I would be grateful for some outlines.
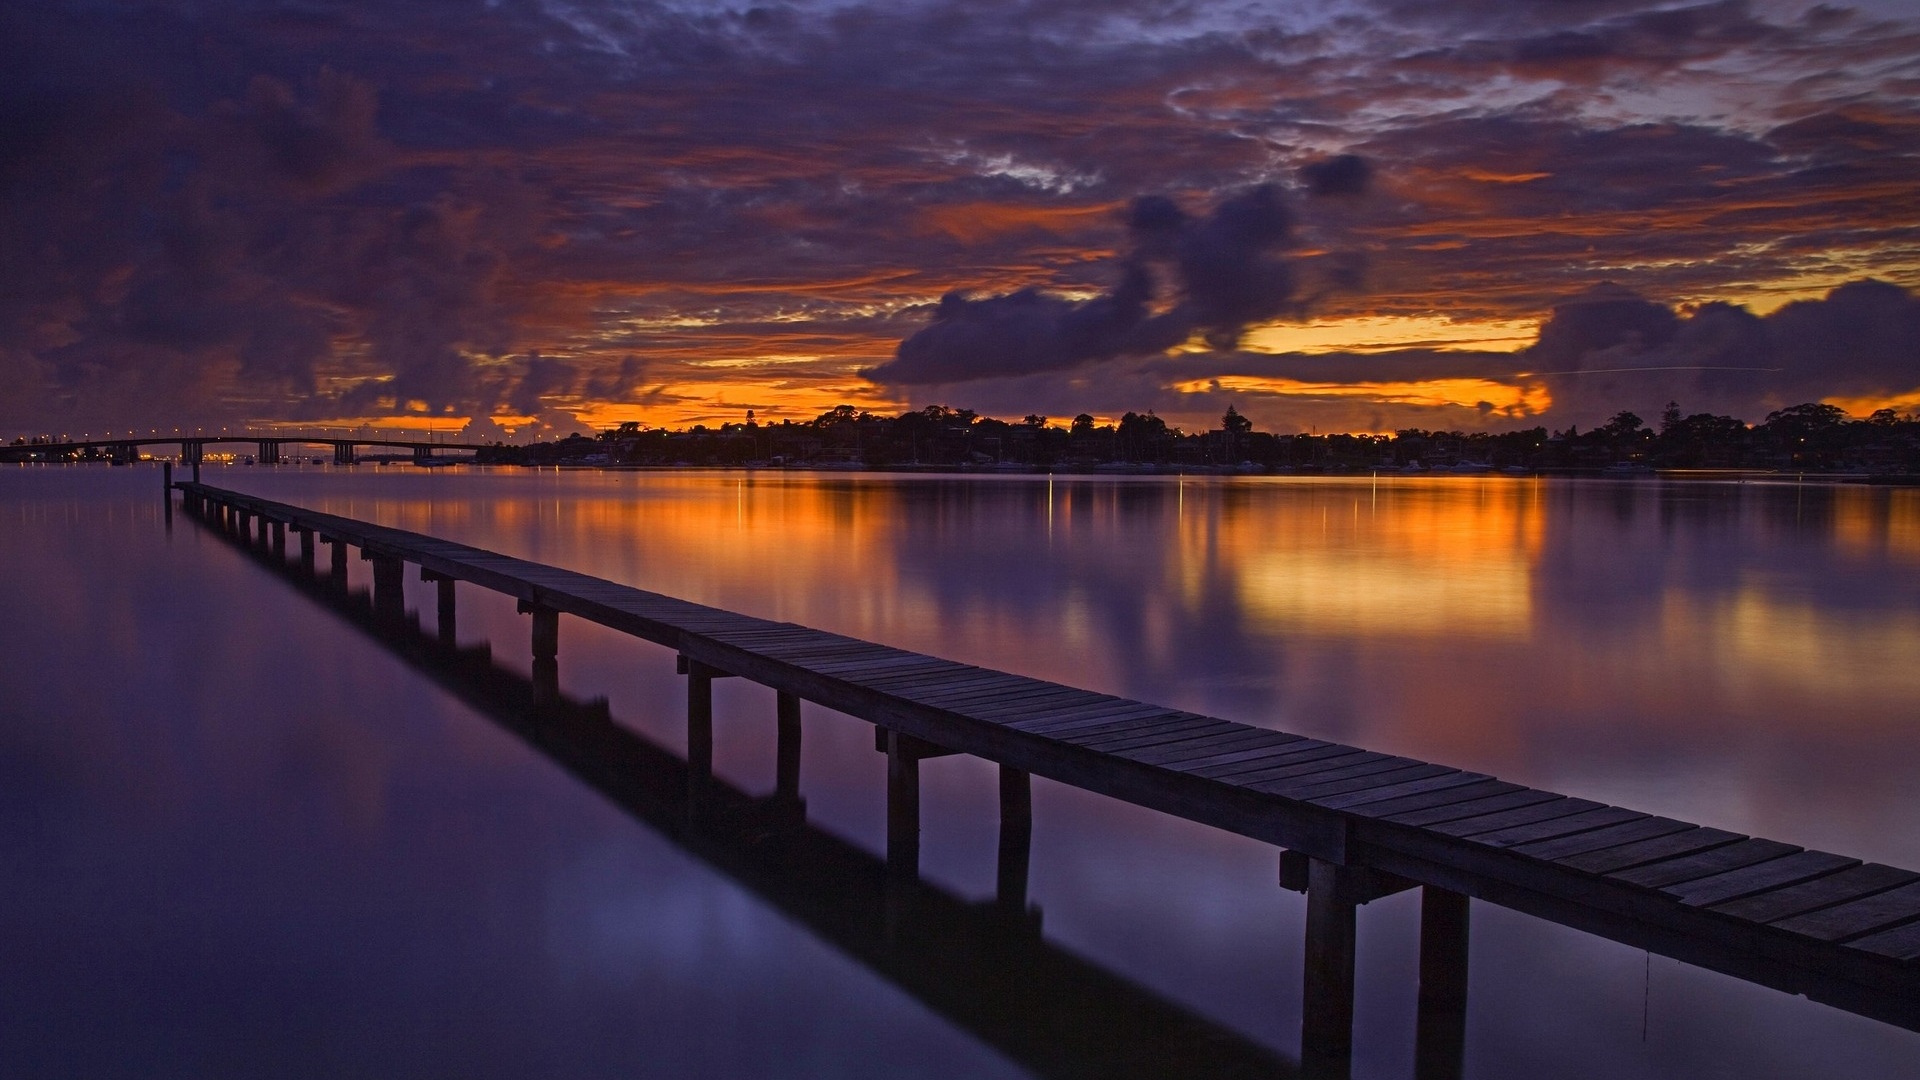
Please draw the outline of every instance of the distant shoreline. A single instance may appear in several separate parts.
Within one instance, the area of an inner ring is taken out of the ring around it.
[[[572,461],[529,463],[436,459],[430,467],[629,473],[785,473],[831,475],[871,474],[981,478],[1059,476],[1081,478],[1126,477],[1399,479],[1573,479],[1845,484],[1920,488],[1920,475],[1871,473],[1855,470],[1716,468],[1653,468],[1624,470],[1607,467],[1585,467],[1476,469],[1326,466],[1318,467],[1162,466],[1158,465],[1015,467],[913,464],[889,464],[849,466],[752,462],[737,464],[670,463],[640,464]],[[288,461],[263,465],[250,460],[206,461],[205,468],[251,468],[307,470],[335,469],[344,467],[324,461]],[[124,463],[85,459],[76,461],[13,461],[14,466],[123,467]],[[402,466],[424,467],[409,458],[363,458],[347,468]],[[137,465],[169,463],[184,468],[178,457],[142,456]]]

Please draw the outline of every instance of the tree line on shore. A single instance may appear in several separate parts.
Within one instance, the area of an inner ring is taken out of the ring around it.
[[[675,430],[629,422],[600,434],[520,446],[496,445],[480,451],[479,461],[498,464],[775,465],[882,468],[1039,469],[1153,468],[1254,471],[1331,472],[1426,468],[1501,468],[1543,471],[1655,468],[1770,469],[1920,476],[1920,414],[1885,409],[1855,420],[1836,406],[1809,402],[1772,412],[1759,425],[1708,413],[1685,414],[1671,402],[1653,427],[1626,410],[1588,431],[1536,427],[1497,433],[1404,429],[1389,435],[1256,432],[1253,423],[1230,406],[1215,429],[1190,433],[1151,413],[1127,413],[1116,423],[1101,424],[1085,413],[1062,424],[1037,414],[1013,423],[938,404],[888,417],[841,404],[810,421],[758,424],[750,411],[742,422]]]

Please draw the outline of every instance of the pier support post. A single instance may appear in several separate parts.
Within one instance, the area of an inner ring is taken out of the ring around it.
[[[800,760],[802,731],[800,698],[790,693],[779,690],[776,694],[776,776],[775,799],[782,810],[791,810],[797,819],[804,820],[804,802],[800,794]]]
[[[173,511],[173,501],[172,497],[173,489],[173,466],[171,462],[162,462],[163,490],[163,501],[164,517],[167,524],[171,526]]]
[[[1302,1074],[1315,1080],[1348,1080],[1351,1070],[1353,1003],[1355,983],[1356,905],[1349,869],[1318,859],[1310,859],[1308,873],[1301,1050]]]
[[[904,878],[917,877],[920,841],[919,759],[907,737],[896,731],[888,730],[886,734],[887,760],[887,866],[891,877]]]
[[[314,531],[310,528],[295,528],[299,537],[300,557],[300,565],[305,574],[310,578],[315,573],[316,565],[316,547]]]
[[[374,579],[373,603],[376,616],[385,620],[399,621],[404,618],[404,561],[398,558],[373,554],[363,550],[363,556],[373,563]]]
[[[271,522],[271,540],[273,552],[277,559],[284,561],[286,556],[286,523],[277,520]]]
[[[456,622],[455,579],[429,570],[422,566],[420,573],[421,581],[437,583],[437,612],[436,627],[438,640],[444,645],[451,646],[455,644]]]
[[[257,548],[264,550],[269,547],[271,521],[263,514],[256,516],[257,526],[255,530],[254,543]]]
[[[534,703],[538,706],[550,705],[558,700],[558,610],[522,600],[517,607],[520,611],[531,615],[532,680],[534,687]]]
[[[712,775],[713,733],[712,681],[716,673],[713,669],[694,660],[686,663],[687,689],[687,753],[689,788],[688,795],[690,817],[696,817],[708,783]]]
[[[1471,902],[1467,896],[1426,884],[1422,889],[1415,1071],[1416,1080],[1459,1080],[1463,1072],[1468,983],[1468,954]]]
[[[324,539],[331,547],[329,586],[336,591],[344,593],[348,585],[348,564],[347,543],[344,539],[327,537]]]
[[[897,942],[905,936],[919,892],[920,810],[918,741],[893,730],[876,728],[882,739],[887,761],[887,820],[883,934],[888,942]]]
[[[999,768],[999,840],[996,885],[997,904],[1006,914],[1024,916],[1027,908],[1032,827],[1030,774],[1003,764]]]

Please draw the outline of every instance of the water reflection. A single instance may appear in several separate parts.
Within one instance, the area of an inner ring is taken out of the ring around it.
[[[847,477],[786,474],[555,474],[455,477],[388,474],[342,486],[323,473],[243,473],[243,488],[459,539],[693,599],[1111,692],[1362,744],[1897,863],[1920,864],[1920,816],[1907,798],[1920,739],[1910,708],[1920,677],[1920,605],[1920,491],[1831,486],[1559,482],[1481,478],[1306,480]],[[1842,759],[1852,776],[1845,789],[1820,793],[1834,811],[1814,821],[1794,810],[1807,787],[1799,762]],[[1828,828],[1835,818],[1879,821],[1874,829]]]
[[[1912,492],[1701,484],[1587,484],[1496,480],[1222,481],[574,474],[211,469],[211,482],[545,560],[684,597],[1128,695],[1395,750],[1614,802],[1907,866],[1920,865],[1911,665],[1886,658],[1913,640],[1920,537]],[[0,849],[15,885],[0,906],[12,970],[31,973],[0,986],[0,1043],[30,1050],[39,1075],[139,1075],[103,1046],[149,1045],[150,1073],[192,1058],[181,1046],[223,1046],[255,1072],[289,1072],[284,1056],[234,1047],[326,1043],[316,1071],[525,1073],[563,1061],[571,1071],[733,1075],[984,1075],[1018,1068],[863,981],[751,896],[708,880],[563,775],[379,650],[357,647],[189,524],[163,546],[155,477],[136,469],[0,475],[0,550],[12,575],[0,627]],[[1913,1036],[1519,916],[1476,907],[1467,1076],[1920,1076]],[[1162,817],[1037,784],[1032,888],[1053,941],[1284,1058],[1299,1027],[1300,904],[1276,887],[1269,849]],[[1413,906],[1390,896],[1362,915],[1356,1065],[1361,1077],[1411,1074]],[[994,897],[994,777],[956,758],[926,763],[924,865],[937,888],[977,905]],[[674,747],[685,689],[664,658],[569,622],[563,627],[561,685],[576,699],[601,695],[656,744]],[[809,715],[804,782],[811,821],[876,853],[883,771],[867,731]],[[716,687],[716,773],[739,790],[764,791],[775,771],[771,698],[729,679]],[[461,594],[461,642],[503,642],[497,664],[525,674],[526,616]],[[1302,566],[1337,577],[1349,555],[1380,583],[1330,603],[1298,585]],[[430,1032],[422,1040],[378,1037],[373,1016]],[[407,606],[433,617],[434,586],[409,580]]]

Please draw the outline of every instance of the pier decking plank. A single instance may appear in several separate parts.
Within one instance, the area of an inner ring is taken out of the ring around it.
[[[1908,923],[1920,919],[1920,881],[1836,906],[1824,908],[1770,924],[1792,933],[1822,941],[1835,942]]]
[[[1362,754],[1354,757],[1369,757],[1373,760],[1362,761],[1351,759],[1325,759],[1331,762],[1343,762],[1340,767],[1318,770],[1282,777],[1264,779],[1244,785],[1257,791],[1294,797],[1326,784],[1382,774],[1391,774],[1423,764],[1415,760],[1389,755],[1371,755]]]
[[[1120,751],[1176,743],[1186,743],[1236,731],[1240,726],[1224,721],[1199,719],[1196,723],[1182,716],[1162,726],[1159,730],[1140,732],[1123,732],[1100,738],[1074,741],[1088,749],[1101,751],[1117,756]]]
[[[1351,812],[1369,817],[1391,818],[1397,815],[1424,812],[1444,812],[1449,808],[1485,799],[1528,791],[1523,786],[1487,777],[1457,788],[1413,793],[1354,806]]]
[[[1121,756],[1147,764],[1171,766],[1183,761],[1216,759],[1223,755],[1267,748],[1276,744],[1274,734],[1258,728],[1238,731],[1188,744],[1151,750],[1127,750],[1117,751]]]
[[[1054,735],[1128,723],[1141,718],[1171,713],[1176,710],[1126,700],[1082,690],[1081,697],[1072,703],[1028,712],[1003,721],[1008,728],[1036,734]],[[976,712],[969,710],[967,714],[981,718],[997,718],[1008,710],[987,709]]]
[[[1318,794],[1306,797],[1307,801],[1329,809],[1360,809],[1375,803],[1395,801],[1412,796],[1442,792],[1491,780],[1488,775],[1447,768],[1444,772],[1426,777],[1407,779],[1381,787],[1349,792]]]
[[[1378,754],[1342,744],[1329,744],[1285,754],[1283,760],[1255,768],[1242,767],[1202,770],[1200,775],[1239,787],[1250,787],[1268,781],[1347,767],[1388,758],[1392,755]]]
[[[1652,839],[1621,844],[1616,846],[1564,857],[1548,857],[1569,867],[1598,874],[1605,874],[1656,863],[1731,844],[1746,839],[1743,835],[1706,827],[1699,827]]]
[[[1475,842],[1503,847],[1515,847],[1522,844],[1580,834],[1601,828],[1646,820],[1650,816],[1616,807],[1603,807],[1580,813],[1517,825],[1470,836]]]
[[[1896,959],[1907,960],[1920,960],[1920,921],[1903,924],[1892,929],[1873,933],[1848,942],[1849,947]]]
[[[1690,906],[1702,907],[1715,906],[1744,897],[1779,889],[1858,865],[1859,861],[1819,851],[1799,851],[1774,859],[1709,877],[1665,887],[1664,891]]]
[[[1291,767],[1326,758],[1348,756],[1362,751],[1354,747],[1312,739],[1305,739],[1300,742],[1276,747],[1270,756],[1191,769],[1196,775],[1230,782],[1255,773],[1265,774],[1274,769]]]
[[[1652,863],[1607,875],[1613,879],[1652,888],[1662,888],[1705,878],[1798,852],[1802,848],[1770,840],[1746,838],[1733,843],[1677,858]]]
[[[1879,864],[1862,864],[1714,905],[1713,909],[1719,913],[1756,922],[1773,922],[1826,907],[1855,900],[1919,879],[1920,875]]]
[[[1555,819],[1602,808],[1602,804],[1578,798],[1562,797],[1517,808],[1432,824],[1428,828],[1435,832],[1462,838],[1469,838],[1482,833],[1491,833],[1516,826]]]
[[[1410,782],[1456,776],[1461,771],[1448,766],[1424,763],[1406,759],[1409,763],[1393,769],[1365,773],[1336,780],[1319,777],[1308,778],[1316,781],[1284,792],[1288,797],[1314,803],[1321,798],[1400,787]]]
[[[1512,845],[1518,850],[1536,858],[1556,859],[1619,846],[1627,843],[1655,838],[1696,828],[1693,824],[1665,818],[1650,816],[1572,835]]]
[[[1024,708],[977,709],[971,706],[955,707],[954,711],[971,719],[994,724],[1009,731],[1069,742],[1075,739],[1137,727],[1177,715],[1177,710],[1142,704],[1121,704],[1100,695],[1064,699],[1057,704],[1045,704]]]
[[[1277,748],[1294,744],[1304,741],[1303,737],[1295,734],[1266,730],[1262,730],[1258,738],[1249,739],[1246,745],[1197,758],[1187,758],[1161,763],[1177,771],[1190,772],[1213,766],[1256,760],[1270,760]]]

